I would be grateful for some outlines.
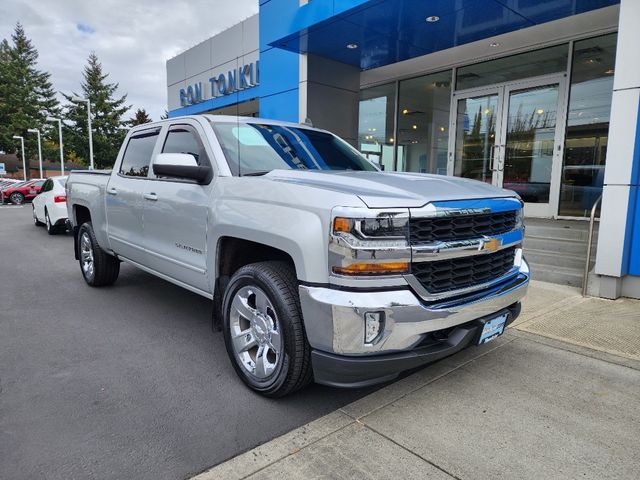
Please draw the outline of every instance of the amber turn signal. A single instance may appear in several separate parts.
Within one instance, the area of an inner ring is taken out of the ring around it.
[[[345,267],[338,267],[336,266],[332,267],[332,272],[336,274],[345,275],[371,275],[394,274],[408,273],[409,269],[409,263],[405,262],[396,262],[392,263],[357,263],[349,265]]]
[[[334,232],[343,232],[347,233],[351,231],[351,224],[350,219],[342,217],[337,217],[334,219],[334,223],[333,228]]]

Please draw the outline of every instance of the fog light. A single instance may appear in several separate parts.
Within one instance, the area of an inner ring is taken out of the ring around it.
[[[365,312],[365,343],[370,344],[374,343],[374,341],[378,339],[384,329],[384,312]]]

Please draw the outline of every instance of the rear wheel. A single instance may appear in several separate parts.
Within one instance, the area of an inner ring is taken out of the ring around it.
[[[233,275],[224,294],[223,309],[225,344],[235,370],[242,380],[252,389],[266,396],[279,397],[289,394],[305,386],[311,381],[312,375],[310,356],[310,347],[307,341],[299,302],[297,281],[294,269],[285,262],[268,261],[244,266]]]
[[[115,282],[119,274],[120,264],[119,260],[115,257],[105,252],[98,244],[91,222],[86,222],[80,228],[78,232],[78,256],[81,270],[86,283],[94,287],[111,285]]]
[[[35,210],[35,208],[32,204],[33,217],[34,225],[37,226],[41,226],[44,224],[38,220]]]
[[[16,205],[20,205],[24,203],[25,197],[22,193],[17,192],[13,192],[9,197],[11,202]]]
[[[57,233],[57,227],[51,224],[51,221],[47,210],[45,208],[45,223],[47,232],[49,235],[53,235]]]

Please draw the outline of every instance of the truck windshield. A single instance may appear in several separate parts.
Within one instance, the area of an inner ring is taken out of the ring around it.
[[[257,123],[227,123],[211,122],[233,174],[241,176],[265,174],[275,169],[314,170],[364,170],[373,171],[378,170],[346,142],[331,134],[307,128]]]

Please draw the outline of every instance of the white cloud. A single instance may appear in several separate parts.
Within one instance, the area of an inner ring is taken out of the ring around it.
[[[16,22],[20,21],[39,52],[39,68],[51,72],[54,89],[67,93],[79,90],[82,72],[90,52],[95,51],[111,81],[120,84],[120,94],[126,93],[133,110],[140,107],[145,108],[156,121],[166,108],[166,60],[257,12],[259,0],[236,0],[229,2],[218,0],[169,1],[165,0],[138,0],[134,1],[112,0],[91,1],[71,0],[53,2],[42,0],[2,0],[0,7],[0,39],[10,37]]]

